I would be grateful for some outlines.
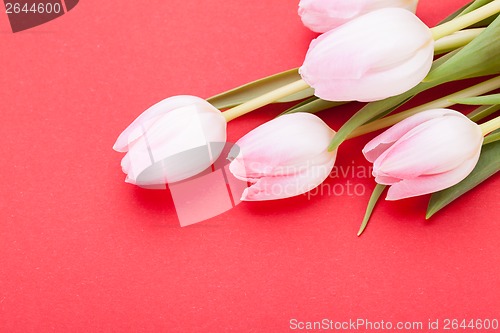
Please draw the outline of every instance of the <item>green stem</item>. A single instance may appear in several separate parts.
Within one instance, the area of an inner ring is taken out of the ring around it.
[[[471,42],[472,40],[485,30],[485,28],[475,28],[473,29],[469,29],[458,31],[448,36],[446,36],[436,41],[434,45],[434,53],[437,55],[445,53],[456,49],[464,46]]]
[[[487,117],[500,110],[500,104],[496,104],[498,105],[483,105],[475,110],[468,114],[469,119],[477,123],[483,119]]]
[[[352,132],[347,138],[351,138],[370,133],[383,128],[389,127],[417,113],[431,109],[447,107],[456,104],[451,100],[459,98],[463,98],[481,95],[494,90],[500,88],[500,76],[496,77],[460,91],[425,104],[418,106],[396,114],[379,119],[365,125],[359,127]]]
[[[500,116],[497,117],[487,122],[480,125],[479,125],[483,134],[483,136],[485,136],[490,133],[500,128]]]
[[[489,144],[500,140],[500,132],[497,131],[497,132],[492,133],[488,135],[484,138],[483,145]]]
[[[264,94],[248,101],[224,112],[222,114],[225,118],[227,122],[268,104],[285,97],[299,92],[304,90],[310,88],[310,87],[306,82],[301,79]]]
[[[500,12],[500,0],[495,0],[479,8],[462,16],[460,16],[450,21],[443,24],[437,26],[431,29],[433,36],[434,40],[438,41],[437,40],[472,25]]]

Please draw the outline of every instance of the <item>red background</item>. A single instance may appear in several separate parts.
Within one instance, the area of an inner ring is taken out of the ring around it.
[[[182,93],[207,97],[249,81],[300,65],[313,34],[303,27],[296,13],[296,1],[257,1],[235,0],[104,1],[86,0],[60,18],[30,30],[12,34],[5,14],[0,13],[0,99],[1,103],[0,140],[0,332],[170,331],[175,332],[288,332],[290,318],[306,321],[366,318],[372,321],[424,321],[448,318],[498,318],[500,305],[498,238],[498,176],[478,187],[427,222],[424,218],[428,196],[396,202],[381,201],[363,237],[355,237],[373,185],[373,179],[332,179],[329,184],[361,184],[367,188],[364,196],[305,196],[277,202],[243,203],[231,211],[199,224],[181,229],[168,191],[147,191],[125,183],[120,167],[121,155],[110,149],[119,133],[144,109],[166,97]],[[229,123],[228,138],[232,143],[251,129],[277,115],[286,106],[271,106]],[[431,26],[467,1],[461,0],[421,1],[417,14]],[[350,141],[340,148],[337,166],[367,165],[360,151],[369,136]],[[335,129],[352,114],[345,108],[320,114]]]

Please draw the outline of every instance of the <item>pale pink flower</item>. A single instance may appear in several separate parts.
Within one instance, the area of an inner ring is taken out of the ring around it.
[[[390,128],[372,140],[364,147],[363,152],[368,161],[373,162],[373,174],[377,183],[390,186],[386,200],[396,200],[431,193],[450,187],[461,181],[474,169],[479,157],[483,140],[483,136],[479,126],[457,111],[446,109],[435,109],[417,114],[404,120]]]
[[[121,163],[123,172],[127,174],[126,182],[142,186],[161,185],[186,179],[199,173],[207,168],[217,159],[226,140],[226,122],[220,111],[204,100],[198,97],[183,95],[168,98],[154,105],[145,111],[120,134],[113,148],[117,151],[127,153],[123,158]]]
[[[300,0],[298,12],[304,25],[313,31],[323,33],[339,26],[357,17],[378,9],[394,7],[403,8],[415,13],[418,2],[418,0]]]
[[[400,94],[412,88],[422,81],[429,71],[433,62],[434,42],[430,29],[411,12],[400,8],[385,8],[368,13],[322,35],[312,41],[302,66],[299,71],[304,81],[314,88],[316,96],[326,100],[335,101],[375,101]]]
[[[243,192],[241,200],[252,201],[281,199],[299,195],[316,187],[326,179],[332,170],[336,156],[336,151],[328,152],[328,146],[335,133],[317,116],[307,113],[295,113],[281,116],[264,124],[253,130],[236,142],[236,149],[229,157],[232,161],[228,170],[237,178],[254,184]]]

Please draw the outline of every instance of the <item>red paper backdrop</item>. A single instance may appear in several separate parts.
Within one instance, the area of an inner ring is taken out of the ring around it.
[[[342,195],[305,196],[276,202],[243,203],[231,211],[191,227],[180,228],[168,191],[147,191],[124,183],[119,154],[111,150],[116,137],[142,110],[165,97],[178,94],[191,94],[206,97],[249,81],[300,65],[310,40],[315,36],[302,26],[296,14],[296,1],[190,0],[148,1],[84,1],[57,20],[23,32],[12,34],[6,13],[0,13],[1,60],[0,85],[1,114],[0,201],[0,332],[168,331],[173,332],[290,332],[290,320],[313,321],[325,318],[337,321],[362,318],[372,321],[417,321],[440,320],[441,330],[444,319],[479,319],[500,317],[498,229],[498,175],[468,194],[427,222],[424,217],[428,196],[396,202],[381,201],[365,234],[360,239],[356,235],[374,179],[354,177],[330,179],[329,184],[347,192],[349,182],[365,190],[364,196]],[[271,106],[228,124],[229,141],[234,141],[251,129],[277,115],[286,106]],[[467,1],[439,1],[422,0],[417,14],[431,26]],[[349,141],[340,148],[337,167],[368,166],[359,152],[370,136]],[[335,129],[353,113],[343,109],[322,113],[322,117]],[[457,85],[443,89],[453,91]]]

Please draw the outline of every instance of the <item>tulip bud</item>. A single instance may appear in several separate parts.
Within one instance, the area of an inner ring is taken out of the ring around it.
[[[432,66],[434,41],[430,29],[411,12],[400,8],[385,8],[368,13],[322,35],[312,41],[302,66],[299,71],[304,81],[315,89],[315,95],[321,99],[333,101],[350,101],[354,100],[367,102],[383,99],[400,94],[412,88],[422,81]]]
[[[219,144],[226,141],[226,122],[220,111],[204,100],[198,97],[185,95],[168,98],[154,105],[145,111],[120,134],[113,148],[117,151],[127,153],[123,158],[121,163],[123,171],[127,175],[126,182],[142,186],[161,185],[186,179],[200,173],[211,165],[219,156],[223,145]]]
[[[377,183],[390,186],[386,200],[396,200],[435,192],[452,186],[464,179],[474,168],[479,158],[483,137],[480,127],[462,114],[456,111],[448,109],[435,109],[419,113],[406,119],[395,125],[369,142],[363,149],[363,153],[368,161],[373,162],[373,174]]]
[[[304,25],[313,31],[323,33],[338,27],[355,18],[375,10],[385,8],[396,7],[405,9],[415,13],[418,0],[332,0],[301,0],[299,3],[299,8],[298,12]]]
[[[247,134],[234,145],[240,152],[230,154],[229,158],[232,162],[229,167],[230,172],[237,178],[254,184],[243,192],[241,200],[252,201],[270,200],[286,198],[302,194],[316,187],[326,179],[332,170],[336,156],[336,151],[328,152],[328,146],[335,133],[317,116],[307,113],[294,113],[281,116],[258,127]]]

